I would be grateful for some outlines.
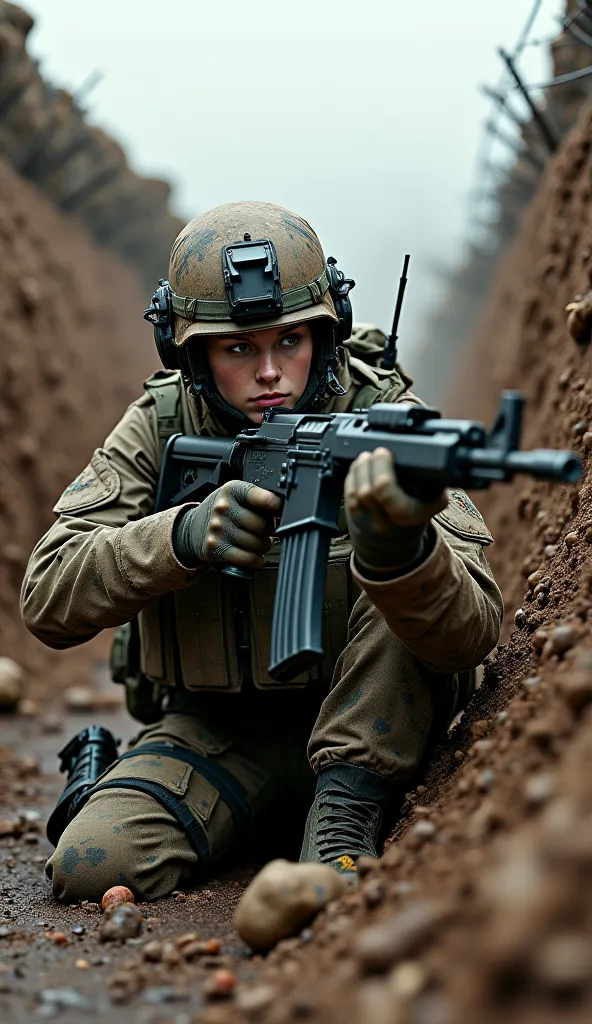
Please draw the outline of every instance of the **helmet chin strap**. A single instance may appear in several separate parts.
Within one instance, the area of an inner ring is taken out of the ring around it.
[[[335,373],[337,360],[334,329],[319,332],[314,341],[314,353],[308,380],[304,391],[291,411],[296,412],[313,412],[321,408],[332,396],[345,394],[345,390],[339,382]],[[234,436],[253,425],[252,421],[243,413],[232,406],[224,399],[214,382],[204,349],[198,344],[192,344],[190,340],[187,347],[187,363],[194,393],[202,396],[212,411],[217,411],[222,420],[224,427],[228,429],[230,436]]]

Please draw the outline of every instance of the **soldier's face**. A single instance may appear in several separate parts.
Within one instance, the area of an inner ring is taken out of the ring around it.
[[[213,336],[206,339],[208,361],[214,381],[221,395],[229,405],[246,415],[253,423],[260,424],[265,409],[280,406],[292,409],[306,388],[313,352],[313,342],[309,326],[304,323],[222,336]]]

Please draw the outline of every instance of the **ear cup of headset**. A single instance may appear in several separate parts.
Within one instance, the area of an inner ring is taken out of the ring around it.
[[[351,337],[353,322],[353,314],[351,302],[349,298],[349,291],[356,285],[352,279],[347,279],[342,271],[337,268],[336,261],[332,256],[327,261],[327,271],[330,293],[339,321],[336,327],[336,344],[340,345]]]
[[[151,299],[151,305],[144,311],[143,318],[152,324],[154,331],[154,339],[161,362],[166,369],[175,370],[180,368],[179,351],[174,342],[173,315],[171,300],[171,289],[167,280],[161,279],[157,288]]]

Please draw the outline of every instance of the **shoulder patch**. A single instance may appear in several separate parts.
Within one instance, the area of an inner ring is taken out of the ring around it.
[[[55,514],[73,514],[80,511],[88,511],[111,503],[117,499],[121,490],[121,481],[119,475],[112,465],[106,452],[98,448],[93,455],[90,463],[65,490],[53,510]]]
[[[473,540],[485,545],[493,543],[493,538],[478,509],[464,491],[458,489],[454,489],[449,492],[449,502],[447,508],[437,515],[435,519],[440,525],[462,539]]]

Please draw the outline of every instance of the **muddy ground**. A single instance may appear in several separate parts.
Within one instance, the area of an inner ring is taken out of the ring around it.
[[[267,1024],[304,1020],[321,1024],[508,1024],[590,1020],[592,1013],[592,547],[592,316],[585,314],[570,334],[565,306],[592,286],[592,114],[588,110],[551,166],[517,240],[500,271],[475,338],[471,358],[458,368],[456,393],[448,398],[448,411],[490,419],[501,386],[522,387],[529,401],[525,445],[567,447],[581,454],[585,471],[580,485],[570,487],[520,481],[477,498],[497,541],[489,554],[508,606],[503,641],[487,661],[482,687],[465,716],[433,759],[423,783],[408,795],[400,823],[379,864],[367,871],[358,889],[333,905],[297,938],[282,943],[266,960],[249,956],[232,931],[231,910],[252,867],[207,882],[195,891],[143,908],[143,934],[119,946],[98,942],[96,931],[100,916],[96,907],[59,908],[50,900],[42,872],[47,847],[40,833],[42,820],[60,786],[56,775],[35,769],[45,767],[78,721],[67,720],[61,733],[52,733],[46,716],[64,714],[57,683],[49,691],[41,668],[30,667],[29,683],[43,707],[33,716],[3,719],[2,791],[15,834],[1,838],[0,1006],[15,1022],[45,1016],[162,1022],[226,1024],[254,1020]],[[189,931],[220,940],[222,951],[187,962],[174,939]],[[208,995],[208,982],[222,963],[238,974],[238,988],[225,1002]],[[112,712],[115,731],[127,728],[121,712]]]

